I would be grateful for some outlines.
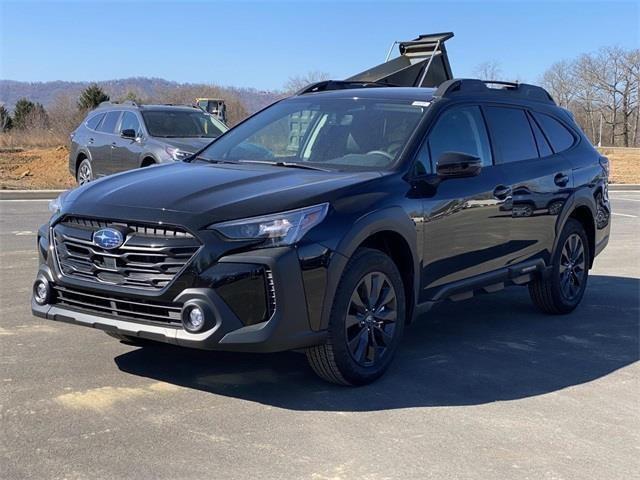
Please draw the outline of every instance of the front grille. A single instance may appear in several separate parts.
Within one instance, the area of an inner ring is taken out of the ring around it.
[[[59,266],[64,275],[90,282],[111,284],[144,289],[159,290],[167,286],[173,279],[188,263],[200,247],[200,242],[189,233],[181,228],[136,224],[72,217],[67,217],[52,228],[55,249]],[[93,244],[93,233],[107,226],[117,229],[123,233],[124,243],[116,249],[108,250]]]
[[[133,301],[118,296],[91,293],[65,287],[55,286],[54,304],[65,306],[74,310],[101,314],[127,320],[143,321],[164,324],[171,324],[178,326],[181,321],[181,306],[173,303],[159,303],[148,301]]]

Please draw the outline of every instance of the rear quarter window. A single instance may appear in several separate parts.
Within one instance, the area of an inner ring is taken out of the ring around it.
[[[533,116],[541,128],[556,153],[569,149],[575,143],[575,137],[564,125],[549,115],[533,112]]]
[[[104,116],[104,113],[100,113],[92,116],[88,118],[88,119],[85,123],[88,128],[94,130],[97,128]]]
[[[531,127],[525,111],[519,108],[489,106],[485,108],[486,118],[493,143],[495,153],[496,163],[500,164],[538,158],[538,152]]]

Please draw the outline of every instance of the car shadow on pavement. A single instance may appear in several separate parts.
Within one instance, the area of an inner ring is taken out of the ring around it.
[[[597,379],[639,360],[640,279],[607,276],[591,276],[583,303],[574,313],[564,316],[550,316],[539,313],[529,300],[526,288],[508,289],[498,294],[481,296],[465,302],[441,304],[407,329],[398,355],[386,375],[374,384],[358,388],[347,388],[328,384],[317,378],[307,365],[304,355],[296,352],[273,354],[249,354],[199,351],[161,345],[152,345],[135,349],[117,357],[114,362],[124,372],[211,393],[294,410],[365,411],[415,407],[472,405],[537,396]]]

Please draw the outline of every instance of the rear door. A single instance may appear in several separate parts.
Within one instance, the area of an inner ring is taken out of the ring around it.
[[[93,156],[92,160],[94,175],[99,176],[108,175],[115,172],[112,163],[112,151],[115,146],[115,141],[117,137],[115,131],[122,111],[109,111],[98,126],[94,138]]]
[[[483,106],[494,150],[496,164],[509,190],[504,210],[510,214],[509,235],[513,249],[508,260],[509,265],[539,258],[549,261],[555,235],[556,219],[572,188],[571,169],[569,163],[559,154],[554,153],[539,126],[525,108],[508,105],[492,105]]]
[[[117,130],[118,134],[114,140],[115,145],[112,151],[111,163],[114,172],[118,172],[133,169],[139,167],[140,163],[140,156],[142,152],[141,137],[142,134],[140,121],[135,113],[130,111],[124,111],[121,118],[119,126]],[[134,130],[136,133],[136,138],[132,139],[123,137],[121,133],[125,130]]]
[[[482,113],[479,105],[461,105],[451,107],[442,113],[436,121],[418,155],[419,167],[427,172],[435,173],[438,159],[445,152],[460,152],[481,158],[483,166],[479,175],[465,178],[453,178],[442,180],[433,188],[425,188],[423,194],[425,211],[422,292],[421,301],[436,298],[440,289],[445,285],[463,280],[501,268],[512,253],[512,248],[509,243],[508,224],[509,215],[501,210],[506,198],[496,198],[494,194],[504,183],[499,171],[493,164],[490,145]]]

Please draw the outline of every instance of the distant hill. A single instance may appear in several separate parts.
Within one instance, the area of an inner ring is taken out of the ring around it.
[[[33,101],[41,103],[46,107],[52,105],[58,96],[78,97],[80,93],[90,82],[51,81],[47,82],[27,82],[8,80],[0,80],[0,104],[4,104],[9,110],[13,110],[15,104],[19,98],[25,97]],[[128,92],[133,92],[140,98],[156,98],[160,92],[183,87],[211,87],[211,85],[191,84],[185,84],[157,78],[135,77],[131,78],[120,79],[97,82],[113,99],[124,97]],[[223,97],[227,94],[236,96],[248,113],[252,113],[272,103],[283,95],[280,91],[262,91],[251,88],[243,88],[215,86],[220,90]]]

